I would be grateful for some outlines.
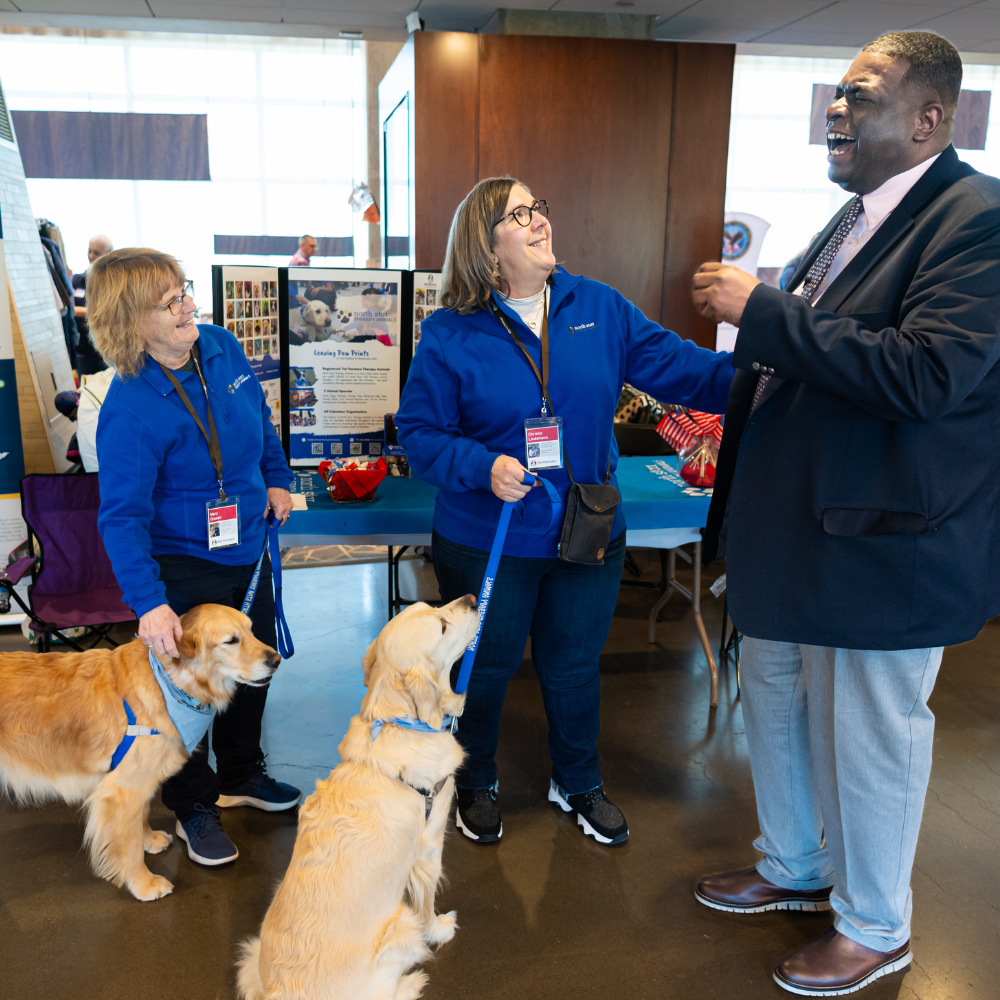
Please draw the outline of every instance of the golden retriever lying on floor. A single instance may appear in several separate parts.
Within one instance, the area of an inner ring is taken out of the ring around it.
[[[244,943],[238,978],[240,996],[248,1000],[407,1000],[419,997],[428,977],[422,971],[403,973],[429,956],[428,946],[450,941],[457,929],[455,912],[435,916],[434,899],[440,876],[444,831],[454,790],[453,775],[464,755],[448,726],[447,716],[460,716],[466,699],[451,690],[449,672],[477,631],[476,600],[471,594],[441,608],[415,603],[389,622],[363,659],[367,692],[338,750],[342,761],[300,808],[297,838],[289,868],[263,921],[261,935]],[[423,730],[398,724],[405,717],[423,724]]]
[[[168,880],[147,870],[143,852],[160,853],[172,842],[171,834],[149,828],[149,802],[162,782],[180,770],[189,755],[167,711],[164,695],[154,676],[147,647],[139,639],[115,649],[95,649],[80,653],[0,653],[0,787],[25,805],[59,797],[70,803],[85,802],[87,821],[85,838],[96,874],[126,888],[139,900],[153,900],[168,894],[174,888]],[[281,660],[277,653],[253,637],[249,618],[231,607],[201,604],[181,617],[184,635],[177,645],[180,658],[161,657],[160,662],[175,686],[202,704],[221,711],[228,705],[238,683],[259,684],[269,679]],[[160,735],[138,735],[116,768],[110,771],[112,757],[126,733],[128,721],[123,701],[129,705],[138,725],[156,729]]]

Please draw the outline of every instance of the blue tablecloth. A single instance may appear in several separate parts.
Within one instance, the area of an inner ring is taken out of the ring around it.
[[[436,488],[418,479],[386,478],[378,487],[376,499],[371,503],[337,504],[330,500],[318,475],[298,471],[291,491],[304,494],[308,505],[307,511],[294,511],[282,529],[283,534],[308,536],[383,535],[431,534]],[[697,527],[705,525],[711,492],[690,487],[677,473],[675,456],[667,457],[629,457],[620,459],[617,474],[627,528],[634,530]]]

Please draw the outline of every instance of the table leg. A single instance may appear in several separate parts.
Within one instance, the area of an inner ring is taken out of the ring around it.
[[[700,602],[701,577],[702,563],[702,541],[695,542],[694,551],[693,569],[694,575],[692,598],[693,614],[699,633],[710,671],[711,682],[710,693],[710,707],[715,708],[718,704],[718,669],[708,637],[701,613]]]
[[[651,644],[656,642],[655,633],[656,625],[659,614],[667,602],[675,586],[675,578],[676,557],[674,549],[666,550],[666,561],[663,565],[661,581],[662,595],[651,610],[648,623],[648,640]],[[661,561],[665,552],[661,549]]]

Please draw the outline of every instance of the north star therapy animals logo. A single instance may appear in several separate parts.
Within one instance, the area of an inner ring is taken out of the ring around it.
[[[723,235],[722,256],[727,260],[736,260],[746,254],[751,242],[751,236],[749,228],[741,222],[730,222],[724,226]]]
[[[244,382],[249,380],[250,376],[246,374],[243,374],[237,378],[234,383],[228,385],[227,387],[230,394],[235,394],[236,389]]]

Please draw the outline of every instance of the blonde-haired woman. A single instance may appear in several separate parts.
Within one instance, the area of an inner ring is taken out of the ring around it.
[[[182,631],[178,616],[203,602],[241,607],[265,538],[265,516],[272,511],[283,523],[290,511],[290,473],[260,386],[235,338],[219,326],[196,325],[192,286],[174,257],[151,249],[127,248],[110,252],[92,263],[88,278],[89,326],[98,351],[117,371],[101,410],[97,433],[101,498],[99,528],[125,599],[139,617],[139,637],[158,654],[175,656]],[[267,776],[260,745],[261,723],[268,688],[240,686],[228,710],[216,718],[211,735],[218,774],[208,766],[207,735],[180,773],[163,784],[162,798],[177,816],[176,830],[193,860],[206,866],[234,861],[239,853],[222,826],[218,806],[251,805],[271,812],[295,807],[302,793]],[[272,647],[277,646],[269,562],[265,555],[262,578],[249,612],[255,636]],[[220,517],[238,529],[228,532],[217,524]],[[210,530],[209,510],[217,511]]]
[[[563,451],[577,483],[614,482],[617,453],[612,428],[615,407],[625,380],[658,398],[714,413],[724,412],[732,371],[730,355],[704,350],[653,323],[613,288],[557,268],[546,201],[535,199],[525,184],[508,177],[481,180],[458,207],[449,235],[439,307],[425,321],[395,423],[415,474],[439,487],[434,522],[433,557],[444,601],[479,589],[503,501],[518,501],[530,491],[523,481],[528,463],[537,459],[537,445],[528,450],[525,421],[543,415],[541,378],[545,378],[554,413],[563,419]],[[547,714],[552,774],[547,798],[576,819],[584,833],[607,845],[628,839],[626,818],[604,793],[596,744],[600,702],[599,658],[613,616],[625,553],[625,527],[619,504],[603,564],[579,564],[557,558],[560,524],[539,535],[528,531],[519,517],[512,518],[457,735],[468,755],[459,777],[457,824],[466,836],[481,843],[497,842],[502,835],[495,756],[500,715],[508,682],[521,662],[528,636]],[[571,483],[564,467],[542,470],[564,499]]]

